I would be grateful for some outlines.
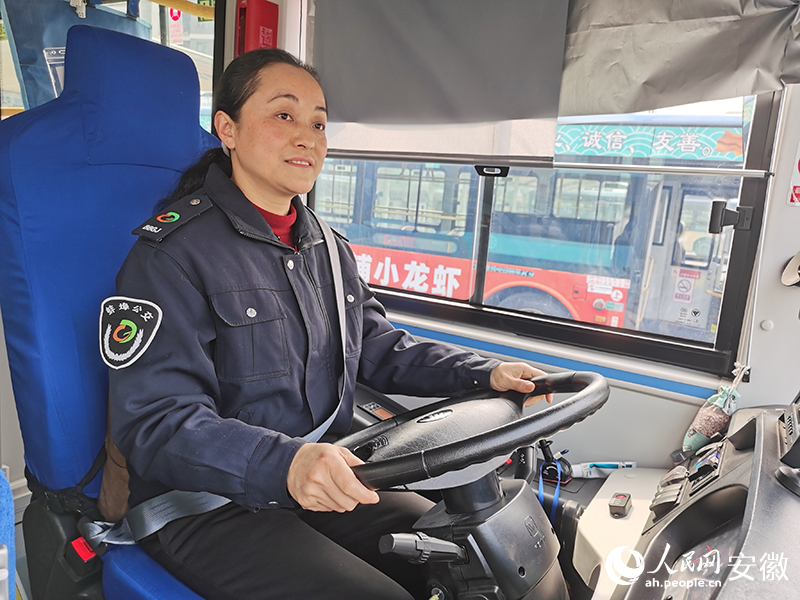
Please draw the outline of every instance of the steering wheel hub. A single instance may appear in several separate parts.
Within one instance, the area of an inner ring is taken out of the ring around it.
[[[346,447],[367,464],[353,467],[354,474],[367,486],[376,489],[403,487],[410,489],[447,489],[476,481],[504,463],[513,451],[522,446],[530,446],[543,437],[548,437],[588,417],[605,403],[609,395],[608,384],[602,376],[587,372],[567,372],[534,379],[535,391],[527,395],[516,392],[498,392],[486,390],[469,394],[462,398],[451,398],[392,418],[340,440],[337,444]],[[573,392],[573,396],[527,417],[523,415],[524,402],[532,395],[542,395],[550,392]]]

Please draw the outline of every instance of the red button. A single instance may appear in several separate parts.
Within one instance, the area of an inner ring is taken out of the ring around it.
[[[96,554],[85,539],[80,537],[71,542],[72,546],[75,550],[79,557],[85,562],[87,562],[96,556]]]

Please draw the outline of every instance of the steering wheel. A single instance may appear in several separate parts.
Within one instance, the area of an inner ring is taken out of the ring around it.
[[[591,372],[566,372],[531,379],[536,387],[530,394],[484,390],[434,403],[378,423],[339,440],[336,444],[347,448],[366,463],[353,467],[353,472],[364,485],[372,489],[384,489],[403,486],[409,489],[444,489],[470,483],[502,465],[513,451],[521,447],[533,445],[539,439],[550,436],[583,420],[597,411],[608,400],[609,390],[605,377]],[[575,393],[571,397],[524,418],[523,406],[528,397],[552,393]]]

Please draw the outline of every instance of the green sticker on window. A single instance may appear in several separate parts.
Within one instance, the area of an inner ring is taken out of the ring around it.
[[[216,6],[215,5],[215,0],[197,0],[197,4],[200,5],[212,7]],[[198,22],[204,22],[213,21],[213,19],[208,19],[200,17],[198,17]]]

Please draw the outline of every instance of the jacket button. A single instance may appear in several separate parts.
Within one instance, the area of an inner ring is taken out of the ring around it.
[[[196,198],[194,199],[193,199],[188,203],[192,206],[196,206],[200,204],[201,202],[201,200]]]
[[[292,259],[288,260],[286,264],[287,264],[288,269],[292,270],[294,267],[294,263]]]
[[[246,315],[251,318],[253,318],[257,316],[257,312],[255,308],[250,307],[246,309]]]
[[[355,298],[352,294],[348,294],[346,298],[348,302],[353,303]]]
[[[269,507],[278,507],[279,505],[280,504],[276,501],[270,501],[268,504]]]

